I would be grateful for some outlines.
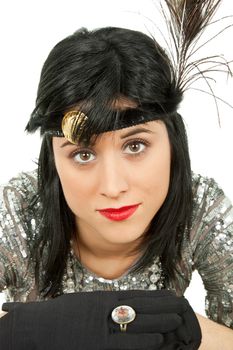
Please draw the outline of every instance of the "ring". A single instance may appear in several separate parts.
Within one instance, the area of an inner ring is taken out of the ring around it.
[[[132,322],[135,318],[136,317],[136,313],[134,309],[131,307],[126,305],[123,305],[119,306],[114,309],[113,310],[111,316],[113,321],[121,326],[120,327],[121,332],[126,332],[127,328],[127,324]]]

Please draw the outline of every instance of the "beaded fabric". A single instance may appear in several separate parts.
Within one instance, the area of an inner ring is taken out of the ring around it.
[[[107,280],[90,272],[82,266],[71,250],[67,261],[67,266],[62,283],[62,293],[100,290],[157,289],[167,288],[175,290],[178,295],[183,295],[190,282],[194,269],[199,272],[206,290],[206,312],[208,317],[233,329],[233,206],[213,179],[208,178],[193,174],[194,210],[190,237],[184,236],[182,244],[182,259],[177,268],[176,278],[165,286],[163,278],[161,265],[157,257],[151,265],[138,272],[129,271],[119,278],[112,280]],[[34,264],[30,257],[35,237],[38,233],[39,214],[35,217],[29,208],[28,204],[36,192],[37,186],[37,170],[29,173],[22,173],[9,181],[6,185],[1,187],[0,196],[0,290],[5,292],[7,301],[29,301],[42,299],[35,285]]]
[[[80,264],[72,251],[67,262],[67,267],[66,272],[63,278],[63,293],[71,293],[79,291],[85,291],[85,292],[101,290],[115,291],[120,290],[147,290],[145,289],[153,290],[160,289],[164,288],[163,278],[161,266],[159,259],[155,259],[152,264],[142,271],[138,272],[131,272],[129,271],[123,275],[119,278],[111,280],[96,275]]]

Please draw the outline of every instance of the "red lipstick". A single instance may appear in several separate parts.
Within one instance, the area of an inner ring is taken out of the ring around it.
[[[115,208],[109,208],[98,210],[100,213],[102,215],[111,220],[116,221],[120,221],[125,220],[131,216],[133,215],[133,214],[137,209],[140,204],[136,204],[136,205],[122,207],[117,209]]]

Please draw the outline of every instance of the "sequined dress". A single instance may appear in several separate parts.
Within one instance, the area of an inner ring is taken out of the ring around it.
[[[161,266],[158,257],[153,261],[151,265],[138,272],[129,271],[119,278],[114,280],[107,280],[90,272],[82,265],[71,251],[67,260],[67,265],[62,284],[62,292],[65,293],[100,290],[155,289],[167,288],[175,290],[178,295],[183,295],[190,282],[194,270],[198,271],[202,278],[203,283],[207,293],[206,300],[206,312],[209,318],[233,328],[233,206],[213,179],[193,174],[194,210],[190,239],[184,236],[182,247],[182,259],[177,268],[176,279],[164,285]],[[30,256],[35,237],[38,233],[37,229],[40,218],[33,216],[28,205],[37,188],[36,171],[26,173],[22,173],[10,180],[8,184],[1,187],[0,196],[0,291],[4,291],[8,301],[20,301],[43,300],[35,286],[34,263]]]

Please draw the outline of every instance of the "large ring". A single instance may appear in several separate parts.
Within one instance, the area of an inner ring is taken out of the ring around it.
[[[122,305],[117,307],[112,311],[112,312],[111,316],[113,321],[118,324],[120,324],[120,329],[123,333],[124,332],[127,330],[127,324],[132,322],[135,318],[136,317],[136,313],[134,309],[131,307],[126,305]]]

